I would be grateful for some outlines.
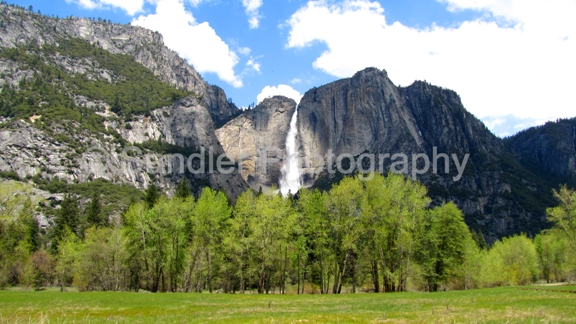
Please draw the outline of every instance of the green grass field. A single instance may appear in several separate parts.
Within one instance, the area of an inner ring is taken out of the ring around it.
[[[523,290],[515,288],[495,288],[478,290],[429,293],[348,294],[338,295],[314,295],[200,294],[170,293],[162,294],[115,292],[63,293],[52,290],[38,292],[26,291],[0,291],[0,323],[86,323],[109,322],[117,323],[130,322],[179,323],[196,322],[250,323],[407,323],[462,323],[555,323],[576,322],[576,294],[572,293],[538,290]]]

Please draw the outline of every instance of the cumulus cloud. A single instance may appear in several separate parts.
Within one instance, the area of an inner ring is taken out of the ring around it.
[[[550,116],[569,117],[573,112],[576,100],[571,94],[575,86],[576,64],[572,63],[576,53],[575,2],[568,0],[549,1],[543,0],[526,1],[518,0],[501,1],[491,0],[442,0],[450,10],[472,9],[488,13],[484,18],[465,22],[456,27],[448,28],[434,26],[424,29],[410,28],[399,23],[387,24],[383,7],[377,2],[366,0],[346,0],[337,4],[321,0],[310,1],[291,16],[287,23],[290,27],[287,48],[305,48],[317,42],[323,42],[327,48],[313,63],[313,67],[336,77],[349,77],[357,71],[369,66],[386,69],[393,82],[402,85],[409,85],[415,80],[425,80],[433,84],[456,90],[461,96],[465,107],[479,117],[511,114],[520,117],[545,118]]]
[[[257,103],[261,103],[264,99],[279,95],[284,96],[295,100],[297,104],[301,101],[302,96],[299,92],[288,85],[282,84],[276,86],[265,86],[257,97]]]
[[[262,0],[242,0],[243,5],[247,14],[249,18],[249,25],[251,29],[254,29],[259,27],[259,22],[260,18],[259,9],[262,6],[263,2]]]
[[[487,13],[497,18],[513,23],[518,23],[523,29],[535,32],[543,32],[563,37],[567,36],[576,29],[576,20],[574,20],[574,14],[576,11],[576,2],[572,0],[556,0],[552,1],[532,0],[509,0],[505,1],[499,0],[439,0],[439,2],[447,4],[450,11],[456,11],[468,9]]]
[[[142,11],[143,10],[144,0],[66,0],[67,3],[76,3],[81,7],[87,9],[91,9],[118,8],[124,10],[128,15],[132,16]]]
[[[176,0],[156,0],[156,13],[140,16],[132,21],[132,24],[160,32],[163,36],[166,46],[178,52],[180,56],[188,60],[199,73],[216,73],[219,78],[237,88],[242,87],[242,80],[234,73],[234,66],[239,62],[239,58],[217,34],[213,28],[206,22],[198,23],[190,12],[186,11],[183,2]]]

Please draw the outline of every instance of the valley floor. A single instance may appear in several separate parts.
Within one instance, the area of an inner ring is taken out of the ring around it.
[[[111,322],[117,323],[132,322],[176,323],[201,322],[244,323],[416,323],[451,323],[455,322],[484,323],[576,323],[576,293],[557,291],[543,287],[531,286],[530,289],[502,288],[426,293],[411,292],[378,294],[368,293],[333,295],[287,295],[166,293],[162,294],[115,292],[62,293],[53,289],[38,292],[28,291],[0,291],[0,323],[88,323]],[[576,290],[576,286],[569,286],[563,290]]]

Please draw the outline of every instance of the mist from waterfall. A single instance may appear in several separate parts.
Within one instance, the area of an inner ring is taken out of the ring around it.
[[[297,105],[295,111],[291,119],[289,131],[286,140],[286,157],[284,161],[284,165],[282,171],[282,178],[280,182],[280,191],[284,196],[289,192],[294,195],[301,187],[301,178],[300,169],[298,163],[299,160],[296,139],[298,133],[297,124],[298,107]]]

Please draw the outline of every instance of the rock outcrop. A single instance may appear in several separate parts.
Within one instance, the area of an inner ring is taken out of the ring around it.
[[[555,122],[549,122],[544,125],[527,129],[509,138],[505,139],[506,144],[508,145],[522,164],[535,172],[543,175],[543,176],[560,178],[561,182],[569,182],[576,183],[576,118],[570,119],[562,119]]]
[[[289,128],[290,120],[296,108],[296,101],[279,95],[265,100],[253,109],[246,111],[217,130],[216,134],[228,157],[237,161],[241,159],[242,176],[253,189],[258,191],[261,186],[265,191],[274,185],[278,185],[284,160],[286,139]]]

